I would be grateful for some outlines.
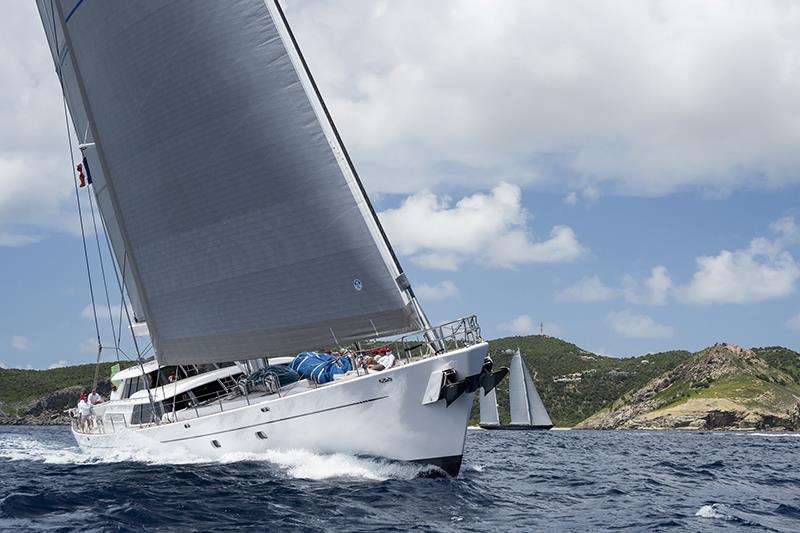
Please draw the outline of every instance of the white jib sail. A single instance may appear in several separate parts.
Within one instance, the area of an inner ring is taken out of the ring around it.
[[[496,389],[493,388],[487,395],[479,391],[480,399],[480,425],[499,425],[499,418],[498,407],[496,397]]]
[[[522,362],[523,372],[527,393],[527,399],[531,424],[535,426],[552,426],[552,422],[541,399],[525,364],[520,357]]]

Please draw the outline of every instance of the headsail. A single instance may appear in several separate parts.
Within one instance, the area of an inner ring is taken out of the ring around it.
[[[522,362],[526,386],[527,398],[530,414],[531,424],[535,426],[543,426],[552,427],[552,422],[534,384],[530,374],[523,360]]]
[[[158,360],[163,364],[247,359],[416,329],[420,314],[415,309],[398,264],[348,158],[276,2],[262,0],[121,2],[70,0],[37,0],[79,139],[96,143],[87,150],[100,207],[120,263],[123,256],[131,271],[125,275],[128,290],[148,324]]]
[[[500,423],[495,388],[492,388],[488,394],[484,394],[479,389],[480,415],[480,425],[499,425]]]

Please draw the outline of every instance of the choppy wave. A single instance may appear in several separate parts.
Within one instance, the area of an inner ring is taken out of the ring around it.
[[[583,530],[800,531],[800,474],[794,467],[800,448],[800,439],[743,438],[739,433],[524,432],[470,431],[467,436],[464,464],[459,478],[429,477],[426,467],[343,454],[324,455],[302,450],[275,450],[257,454],[229,454],[217,460],[150,449],[142,442],[134,448],[89,454],[80,451],[66,428],[0,428],[0,529],[104,530],[272,530],[293,531],[366,530],[481,531]]]

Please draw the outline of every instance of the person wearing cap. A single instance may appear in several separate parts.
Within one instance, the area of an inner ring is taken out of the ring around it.
[[[91,394],[88,395],[88,400],[91,405],[96,405],[103,402],[101,395],[97,392],[97,387],[95,386],[92,390]]]
[[[82,393],[79,401],[77,405],[78,414],[79,418],[79,427],[84,430],[88,428],[88,425],[93,412],[93,408],[91,403],[89,401],[87,393]]]

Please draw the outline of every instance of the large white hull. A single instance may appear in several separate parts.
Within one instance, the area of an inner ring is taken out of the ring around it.
[[[459,471],[468,421],[475,393],[464,393],[448,407],[444,399],[431,403],[423,403],[432,374],[453,368],[460,380],[480,373],[488,348],[487,342],[481,343],[386,370],[322,386],[284,397],[273,395],[244,406],[188,420],[145,427],[128,427],[103,434],[72,431],[78,443],[85,450],[120,448],[145,444],[174,453],[184,451],[199,456],[215,458],[234,452],[258,453],[268,450],[303,449],[321,453],[348,453],[435,464],[454,476]]]

